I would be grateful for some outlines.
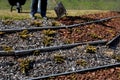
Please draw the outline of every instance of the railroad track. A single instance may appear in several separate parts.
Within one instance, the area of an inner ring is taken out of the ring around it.
[[[120,38],[120,34],[117,34],[113,39],[109,40],[109,41],[105,39],[106,40],[100,40],[84,42],[79,43],[65,44],[54,46],[50,46],[32,49],[28,49],[22,50],[23,49],[18,50],[8,51],[0,51],[0,57],[4,57],[2,59],[3,62],[0,63],[0,66],[4,66],[2,67],[8,66],[8,65],[13,67],[14,65],[18,66],[18,64],[16,60],[15,63],[9,62],[9,60],[6,60],[6,62],[4,62],[4,58],[9,57],[19,58],[24,60],[26,55],[28,58],[29,59],[35,59],[36,63],[34,63],[35,67],[33,69],[37,73],[33,76],[37,75],[37,77],[32,77],[31,78],[32,74],[30,71],[30,77],[27,77],[27,79],[32,80],[44,79],[48,78],[53,77],[64,75],[66,75],[74,73],[79,73],[83,72],[92,71],[100,69],[102,69],[110,67],[120,66],[120,62],[114,56],[114,59],[111,55],[110,57],[103,54],[104,52],[105,51],[110,48],[110,47],[114,45],[117,47],[118,43],[119,45]],[[93,21],[81,23],[80,24],[76,24],[67,26],[53,27],[48,26],[46,27],[39,27],[19,29],[12,29],[0,30],[0,32],[6,33],[5,34],[6,36],[8,32],[14,34],[14,32],[20,32],[26,30],[30,31],[43,30],[47,30],[51,29],[54,30],[70,28],[81,27],[85,25],[88,25],[93,23],[106,22],[110,20],[110,19],[119,18],[120,16],[112,16],[114,17],[110,17]],[[63,56],[63,62],[59,64],[54,61],[54,60],[56,53],[60,53],[61,54],[66,55],[64,58]],[[86,52],[86,47],[90,45],[96,45],[96,51],[98,52],[92,53]],[[82,60],[82,59],[86,61],[85,63],[84,67],[79,65],[79,67],[75,64],[76,62],[76,60]],[[55,69],[55,71],[47,73],[45,73],[49,70],[45,69],[46,70],[41,69],[41,67],[44,68],[50,68],[50,71],[52,71],[51,66],[48,64],[51,64]],[[61,69],[58,67],[61,66],[61,68],[63,63],[64,65],[66,61],[69,64],[64,66],[63,70],[61,70],[57,72],[54,72],[58,70],[56,69]],[[86,56],[89,58],[90,55],[91,63],[90,65],[89,62],[90,64],[89,60],[84,56]],[[120,51],[115,51],[119,54]],[[38,75],[41,73],[42,74],[43,71],[43,75],[42,75]],[[0,35],[1,37],[2,38],[4,34],[3,35]],[[70,68],[70,70],[69,70],[65,68]],[[79,56],[83,55],[83,57],[81,57]],[[14,61],[14,59],[10,59],[13,61]],[[86,63],[87,61],[88,65],[86,65]],[[22,79],[23,79],[27,80],[23,77]],[[100,61],[102,62],[100,64],[99,60]],[[105,50],[101,50],[105,48]],[[68,55],[70,57],[66,57]],[[44,58],[46,59],[42,59],[42,57]],[[109,60],[107,63],[107,59]],[[74,64],[77,66],[73,66]],[[34,55],[39,54],[36,56]],[[80,53],[80,55],[77,54]],[[72,55],[72,56],[70,55],[71,53]],[[60,65],[59,66],[55,66],[58,65]],[[73,67],[71,67],[72,64]],[[114,51],[116,50],[111,50]],[[84,53],[86,54],[81,54]],[[94,60],[91,59],[93,58]],[[42,64],[45,63],[47,64]],[[20,75],[19,78],[21,75],[20,73]],[[78,53],[77,51],[78,49]],[[77,55],[78,57],[76,57]],[[97,60],[95,60],[96,58]],[[73,59],[73,63],[72,61]],[[99,61],[97,62],[95,61]],[[1,71],[1,67],[0,69]],[[0,77],[1,79],[1,75]],[[12,36],[11,37],[12,39]],[[34,53],[35,52],[37,53]],[[47,56],[49,57],[46,57]],[[73,56],[75,57],[72,57]],[[50,63],[49,62],[50,60]],[[96,66],[95,64],[96,63]],[[9,70],[9,67],[8,68]]]
[[[94,23],[98,23],[105,22],[112,19],[117,18],[119,18],[120,16],[111,16],[113,17],[109,17],[105,18],[92,21],[80,23],[78,24],[69,25],[65,26],[66,25],[62,26],[53,26],[39,27],[28,28],[14,29],[8,29],[0,30],[0,32],[7,32],[5,33],[10,32],[10,33],[13,32],[19,32],[24,30],[33,31],[39,30],[43,30],[47,29],[45,30],[50,29],[54,29],[52,30],[61,29],[72,28],[80,26],[78,27],[82,26],[81,27],[85,25],[88,25]]]
[[[53,74],[45,76],[37,77],[34,78],[34,77],[27,79],[30,80],[38,80],[41,79],[39,80],[45,79],[49,79],[53,77],[54,77],[54,78],[58,76],[62,76],[65,75],[63,76],[68,75],[76,73],[80,73],[91,72],[98,70],[111,68],[120,67],[120,62],[118,63],[107,65],[100,66],[86,69],[79,70],[75,70],[74,72],[74,70],[70,72],[59,73],[57,74]],[[117,46],[119,43],[120,45],[120,34],[118,35],[111,40],[106,43],[106,46],[110,47],[109,48]],[[118,52],[120,52],[119,50]]]
[[[101,45],[107,43],[107,40],[100,40],[96,41],[92,41],[80,43],[71,44],[65,45],[56,46],[50,47],[41,48],[26,50],[18,50],[9,52],[5,51],[0,51],[0,56],[21,56],[30,55],[34,55],[32,54],[36,51],[42,52],[46,52],[58,50],[61,50],[73,48],[77,46],[84,45],[88,45],[86,44],[93,45]]]
[[[61,76],[64,75],[64,76],[67,75],[78,73],[84,73],[82,72],[86,73],[84,72],[90,72],[102,69],[112,68],[116,67],[120,67],[120,63],[116,63],[116,64],[107,65],[93,68],[86,69],[80,70],[69,72],[62,73],[58,74],[54,74],[46,76],[39,77],[27,79],[30,80],[36,80],[49,79],[53,77]]]
[[[29,31],[33,31],[40,30],[49,29],[47,30],[52,29],[64,29],[68,28],[66,29],[70,28],[81,27],[85,25],[88,25],[94,23],[105,22],[111,19],[118,18],[120,17],[120,16],[112,16],[114,17],[110,17],[97,20],[88,22],[81,23],[79,24],[75,24],[66,26],[54,27],[49,27],[51,26],[47,27],[38,27],[23,29],[24,28],[20,29],[10,29],[0,30],[1,33],[5,33],[2,35],[8,34],[6,33],[11,33],[15,34],[12,32],[16,32],[15,35],[16,33],[19,34],[17,32],[26,30]],[[54,50],[60,49],[64,48],[64,44],[63,46],[58,46],[60,45],[56,46],[43,48],[39,48],[39,47],[34,49],[24,50],[14,50],[9,52],[5,51],[0,51],[0,55],[5,55],[3,56],[7,55],[6,56],[8,55],[10,56],[13,55],[18,55],[22,53],[25,53],[22,55],[26,54],[30,54],[37,50],[39,51]],[[68,46],[84,45],[82,44],[88,43],[92,44],[93,42],[93,45],[96,41],[91,42],[93,41],[89,42],[81,43],[70,44],[70,45],[68,43],[67,47],[65,44],[65,48],[70,47]],[[96,44],[105,43],[108,41],[106,40],[98,40]],[[25,36],[27,36],[27,33],[29,32],[26,32]],[[41,46],[42,42],[41,44],[38,45]],[[19,38],[16,39],[19,40]],[[16,35],[19,36],[21,35]],[[108,44],[111,42],[107,43]],[[10,41],[9,43],[11,43]],[[57,43],[59,43],[58,41]],[[12,36],[11,37],[12,39]],[[32,37],[31,38],[32,40]]]

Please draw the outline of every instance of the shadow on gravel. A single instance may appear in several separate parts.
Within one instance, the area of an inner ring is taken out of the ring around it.
[[[116,49],[118,45],[119,43],[120,45],[120,35],[118,38],[114,40],[110,45],[109,43],[109,48],[114,49]]]

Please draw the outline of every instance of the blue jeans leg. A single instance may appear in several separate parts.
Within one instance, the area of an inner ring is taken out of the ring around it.
[[[47,4],[47,0],[41,0],[41,15],[42,17],[46,17]]]
[[[31,8],[31,12],[30,12],[33,16],[36,12],[37,14],[38,4],[38,0],[32,0]]]

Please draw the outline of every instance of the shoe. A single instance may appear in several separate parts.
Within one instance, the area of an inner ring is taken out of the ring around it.
[[[43,17],[43,20],[48,20],[48,18],[47,17]]]
[[[35,19],[36,19],[34,15],[30,14],[30,18],[34,20]]]

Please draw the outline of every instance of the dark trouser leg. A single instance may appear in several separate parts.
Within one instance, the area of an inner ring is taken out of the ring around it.
[[[41,15],[42,17],[46,17],[47,4],[47,0],[41,0]]]
[[[38,4],[38,0],[32,0],[31,9],[31,14],[34,15],[37,11]]]

